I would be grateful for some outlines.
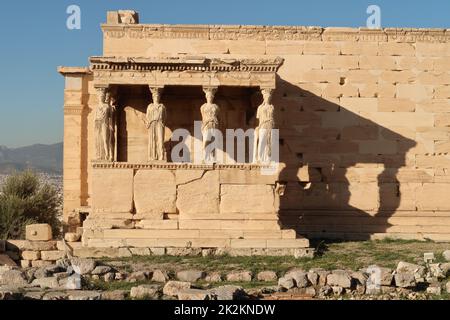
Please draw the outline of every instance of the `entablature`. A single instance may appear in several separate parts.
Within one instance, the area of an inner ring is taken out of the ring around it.
[[[94,75],[94,84],[98,86],[114,84],[138,84],[159,86],[172,85],[211,86],[238,86],[275,88],[276,82],[276,73],[283,63],[284,59],[277,57],[271,57],[258,59],[210,58],[198,56],[176,56],[172,57],[90,57],[90,69]]]

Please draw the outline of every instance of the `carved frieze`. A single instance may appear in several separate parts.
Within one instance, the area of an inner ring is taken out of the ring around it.
[[[192,39],[215,40],[293,40],[316,41],[372,41],[417,42],[446,42],[450,41],[450,31],[443,29],[415,29],[395,28],[377,29],[355,28],[330,28],[295,26],[268,26],[214,25],[164,25],[160,24],[146,25],[124,25],[104,24],[102,27],[104,33],[107,38],[122,38],[124,37],[137,39]]]

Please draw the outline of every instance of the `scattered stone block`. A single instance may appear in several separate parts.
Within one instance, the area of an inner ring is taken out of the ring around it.
[[[327,284],[333,287],[350,288],[351,288],[352,284],[352,280],[350,276],[347,271],[341,270],[336,270],[327,276]],[[335,292],[334,288],[333,289]]]
[[[273,271],[262,271],[257,274],[257,280],[259,281],[263,281],[267,282],[276,281],[277,279],[277,274]]]
[[[431,276],[432,277],[438,280],[444,279],[446,276],[446,275],[441,267],[441,264],[437,263],[435,264],[429,264],[429,273]]]
[[[212,300],[213,296],[210,291],[206,290],[194,289],[183,289],[178,292],[178,300],[184,300],[182,301],[191,300],[199,301],[206,300]]]
[[[3,271],[0,271],[0,286],[6,286],[14,288],[18,288],[23,287],[28,285],[28,282],[26,278],[24,273],[22,271],[10,269],[7,269]]]
[[[210,292],[215,296],[217,300],[223,301],[236,300],[245,296],[245,292],[242,287],[238,286],[230,285],[224,285],[226,286],[222,286],[215,288],[211,289]]]
[[[414,274],[415,273],[407,272],[397,272],[394,277],[396,286],[402,288],[414,288],[416,285],[416,280]]]
[[[160,286],[156,285],[142,285],[140,286],[131,288],[130,295],[131,299],[158,299],[160,295]]]
[[[355,284],[356,282],[356,286],[365,286],[368,278],[363,272],[352,272],[350,275],[350,276],[352,280],[352,285],[354,281]]]
[[[397,273],[412,273],[417,281],[420,282],[425,276],[426,270],[424,266],[422,266],[415,264],[410,263],[401,261],[402,262],[399,262],[396,269]]]
[[[307,277],[310,283],[314,286],[316,286],[317,285],[319,280],[319,276],[316,272],[310,271],[307,273]]]
[[[177,279],[184,282],[196,282],[204,278],[206,273],[200,270],[183,270],[185,271],[181,271],[177,272]]]
[[[163,283],[169,280],[169,276],[167,272],[163,271],[158,269],[159,270],[154,270],[152,276],[152,281],[157,282],[161,282]]]
[[[50,225],[48,224],[34,224],[30,225],[26,225],[26,240],[35,241],[45,241],[52,240],[52,229]]]
[[[289,276],[285,276],[278,279],[278,285],[282,288],[287,290],[291,289],[295,287],[295,283],[293,278]]]
[[[218,272],[210,272],[212,273],[208,273],[205,278],[205,281],[210,282],[216,283],[218,282],[222,282],[223,280],[221,274]]]
[[[291,270],[293,271],[289,271],[285,276],[286,277],[291,277],[295,282],[295,286],[298,288],[306,288],[309,284],[308,278],[307,277],[307,273],[302,270]]]
[[[96,267],[96,263],[93,259],[75,258],[75,257],[70,260],[72,266],[75,273],[82,275],[88,274],[92,272],[95,268]]]
[[[175,281],[170,281],[166,283],[163,289],[163,293],[164,295],[176,297],[181,290],[190,289],[191,287],[191,283],[187,282]]]
[[[252,279],[252,273],[249,271],[236,271],[238,272],[234,272],[228,273],[226,277],[227,281],[234,282],[250,282]]]
[[[441,295],[442,291],[442,289],[439,283],[434,283],[436,284],[431,284],[431,285],[427,287],[426,291],[428,294],[435,295]]]
[[[112,291],[107,291],[102,293],[101,296],[101,300],[109,300],[118,301],[125,300],[129,293],[127,290],[116,290]]]
[[[59,281],[59,286],[68,290],[80,290],[82,287],[82,280],[80,275],[79,274],[75,274],[71,276],[60,280]]]
[[[46,278],[41,278],[33,280],[31,284],[33,286],[37,286],[43,289],[54,289],[59,288],[59,284],[57,279],[54,277],[44,277]]]
[[[390,286],[392,283],[394,277],[393,272],[394,271],[390,269],[373,265],[365,269],[365,271],[369,276],[368,280],[368,285],[386,286]]]
[[[314,268],[309,271],[309,272],[313,272],[317,273],[318,277],[318,285],[321,286],[325,286],[327,282],[327,276],[332,272],[324,270],[320,268]]]
[[[142,271],[135,271],[130,274],[127,279],[128,282],[132,282],[145,281],[148,277],[149,276],[148,272]]]

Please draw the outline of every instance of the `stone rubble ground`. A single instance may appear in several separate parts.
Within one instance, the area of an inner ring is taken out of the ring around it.
[[[278,277],[274,271],[266,270],[255,274],[245,270],[235,271],[222,275],[217,272],[207,272],[197,269],[182,270],[175,273],[170,270],[144,270],[127,273],[120,272],[113,267],[85,258],[60,259],[55,264],[23,269],[9,265],[0,266],[0,300],[103,300],[148,299],[211,300],[264,299],[402,299],[427,299],[440,296],[444,293],[450,293],[450,263],[432,263],[432,259],[425,258],[426,262],[421,265],[400,261],[395,269],[373,266],[356,271],[346,270],[335,270],[329,271],[318,268],[309,270],[293,269]],[[137,284],[129,290],[100,291],[87,289],[94,279],[110,283],[117,281],[124,281]],[[243,289],[244,284],[251,283],[260,285],[251,289]],[[230,282],[242,284],[242,286],[237,285],[221,284],[224,280]],[[446,260],[450,261],[449,251],[442,254]],[[143,282],[153,282],[148,284],[138,284]],[[270,285],[270,282],[275,283],[279,285]]]

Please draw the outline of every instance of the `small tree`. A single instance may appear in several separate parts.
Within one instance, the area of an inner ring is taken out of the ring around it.
[[[30,171],[13,174],[7,178],[0,194],[0,238],[5,239],[12,239],[23,238],[25,233],[25,226],[34,223],[46,223],[50,224],[54,235],[58,235],[61,231],[60,210],[62,200],[56,189],[47,183],[42,182],[34,172]]]

